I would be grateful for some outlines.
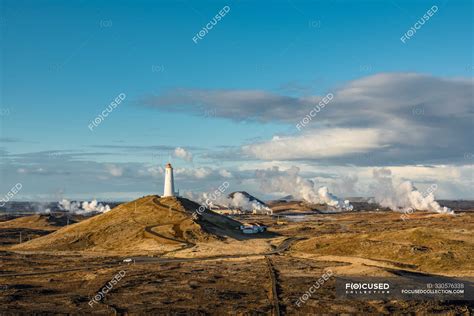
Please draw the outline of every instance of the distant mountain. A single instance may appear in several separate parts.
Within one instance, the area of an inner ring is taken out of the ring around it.
[[[347,197],[346,199],[350,201],[351,202],[369,202],[374,199],[372,198],[374,197]]]
[[[292,195],[289,195],[285,196],[281,198],[277,199],[277,201],[286,201],[286,202],[290,201],[294,201],[296,200],[294,196]]]
[[[234,198],[234,196],[236,193],[240,193],[246,197],[250,202],[255,201],[265,206],[266,206],[266,203],[259,199],[253,196],[247,192],[245,191],[236,191],[231,193],[227,196],[230,198]]]

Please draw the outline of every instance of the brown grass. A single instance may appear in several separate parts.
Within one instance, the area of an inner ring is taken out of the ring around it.
[[[113,251],[165,250],[167,246],[181,246],[187,242],[203,242],[216,240],[217,236],[210,233],[204,228],[200,221],[194,220],[191,215],[200,206],[194,202],[180,198],[159,198],[155,196],[147,196],[131,202],[122,204],[108,212],[88,219],[76,224],[64,227],[49,235],[12,247],[15,250],[67,251],[100,251],[104,250]],[[145,232],[145,227],[153,226],[150,230],[166,237],[162,238],[156,236],[152,233]],[[175,242],[166,238],[179,239]],[[230,231],[233,227],[227,226]]]

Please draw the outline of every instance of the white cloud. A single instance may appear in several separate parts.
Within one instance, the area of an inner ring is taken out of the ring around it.
[[[110,175],[114,177],[118,177],[122,176],[124,171],[123,168],[118,166],[114,164],[106,164],[105,166],[107,171]]]
[[[383,136],[383,132],[372,129],[328,129],[324,130],[313,130],[302,135],[283,137],[274,137],[271,141],[249,145],[243,147],[243,152],[260,159],[267,160],[285,160],[308,159],[315,159],[325,157],[341,156],[350,153],[356,153],[363,152],[383,147],[386,140]]]
[[[200,90],[180,89],[144,100],[144,104],[168,111],[189,112],[194,114],[217,109],[215,116],[239,121],[246,120],[286,123],[295,128],[287,135],[282,135],[277,139],[244,147],[245,152],[261,159],[271,159],[278,156],[283,159],[331,158],[330,162],[342,164],[351,163],[360,165],[415,164],[465,164],[466,148],[472,148],[474,136],[472,128],[474,117],[472,92],[474,88],[473,78],[446,78],[414,73],[382,73],[351,81],[345,85],[329,90],[335,96],[305,128],[301,136],[290,135],[297,132],[296,126],[322,98],[318,96],[300,97],[286,96],[259,90]],[[321,139],[316,135],[324,135],[325,131],[341,130],[340,137],[332,136],[338,143],[326,143],[326,147],[321,148]],[[356,155],[362,152],[371,153],[371,162],[364,159],[357,159]],[[355,138],[352,133],[361,136]],[[282,148],[286,146],[287,152]]]
[[[200,167],[198,168],[176,168],[174,171],[175,175],[180,176],[183,178],[189,177],[190,178],[199,179],[203,179],[208,177],[212,175],[214,170],[208,167]]]
[[[186,161],[191,162],[193,159],[193,157],[191,153],[187,151],[183,148],[181,147],[177,147],[174,151],[174,156],[182,159]]]
[[[146,177],[150,176],[154,178],[161,177],[164,173],[164,169],[163,167],[154,165],[155,166],[146,166],[137,170],[137,173],[139,177]]]
[[[230,178],[232,177],[232,173],[225,169],[220,169],[219,172],[220,175],[225,178]]]

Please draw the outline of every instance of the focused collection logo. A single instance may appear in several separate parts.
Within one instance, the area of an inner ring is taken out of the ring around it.
[[[390,292],[390,284],[388,283],[378,283],[368,282],[362,283],[346,282],[345,285],[345,293],[348,294],[389,294]]]

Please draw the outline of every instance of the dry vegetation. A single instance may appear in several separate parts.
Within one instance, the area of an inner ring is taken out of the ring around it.
[[[120,206],[109,212],[60,229],[52,218],[41,216],[27,217],[0,224],[1,259],[0,288],[0,313],[31,312],[51,313],[144,314],[265,314],[272,315],[271,284],[263,255],[275,250],[290,237],[300,237],[279,254],[270,255],[276,271],[280,309],[284,315],[303,315],[349,313],[377,314],[404,313],[468,315],[474,307],[473,302],[373,301],[344,301],[335,297],[333,279],[324,284],[303,306],[298,307],[293,303],[329,268],[339,275],[395,276],[397,271],[419,272],[434,275],[474,277],[474,213],[465,212],[453,217],[419,212],[402,221],[398,212],[359,212],[336,214],[316,214],[298,222],[264,216],[240,216],[237,220],[265,222],[270,228],[270,232],[259,236],[244,236],[238,233],[239,222],[209,212],[195,221],[191,216],[198,205],[188,200],[172,198],[160,199],[150,196]],[[126,271],[125,277],[106,295],[105,299],[91,308],[87,303],[120,270]],[[20,230],[39,231],[35,236],[47,235],[13,247],[10,245]],[[124,264],[122,258],[136,254],[136,263]]]
[[[16,250],[67,251],[96,251],[133,252],[150,251],[159,253],[170,249],[180,244],[210,241],[220,237],[214,234],[208,229],[209,223],[203,220],[193,220],[192,215],[199,205],[188,200],[172,198],[164,198],[160,199],[155,196],[147,196],[132,202],[122,204],[108,212],[88,219],[76,224],[65,227],[45,237],[12,247]],[[221,226],[231,231],[234,227],[230,219]],[[166,238],[155,238],[158,234]],[[32,223],[38,223],[33,219]]]

